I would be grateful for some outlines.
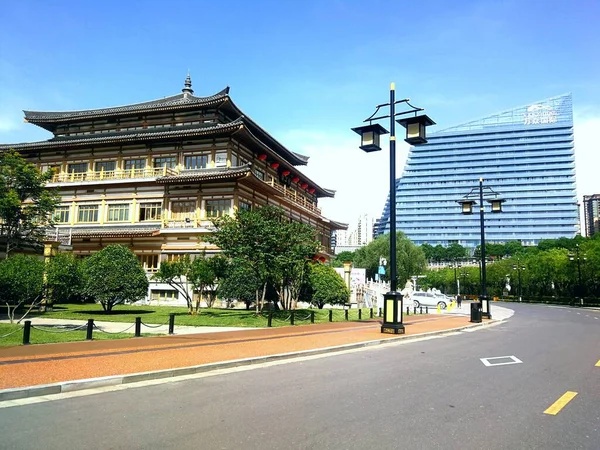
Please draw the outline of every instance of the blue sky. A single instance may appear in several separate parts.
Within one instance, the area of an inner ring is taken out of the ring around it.
[[[423,2],[314,0],[294,1],[127,1],[22,0],[0,4],[3,26],[0,30],[0,142],[8,143],[47,139],[47,132],[22,122],[22,110],[63,110],[97,108],[145,101],[179,93],[189,69],[196,95],[210,95],[228,85],[235,104],[290,149],[312,157],[304,172],[324,187],[337,190],[336,199],[322,201],[325,215],[335,220],[353,222],[360,213],[380,214],[388,191],[388,155],[384,152],[366,155],[357,148],[358,138],[350,129],[372,113],[376,104],[388,102],[389,82],[395,81],[399,98],[408,97],[436,121],[440,130],[463,122],[567,92],[574,96],[578,196],[600,192],[596,179],[599,147],[595,131],[600,129],[600,0],[432,1]],[[399,176],[409,147],[400,145],[397,161]]]

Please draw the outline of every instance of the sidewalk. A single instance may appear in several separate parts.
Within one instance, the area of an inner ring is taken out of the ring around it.
[[[471,324],[468,317],[460,315],[432,315],[428,316],[405,316],[406,335],[388,335],[380,333],[380,321],[340,322],[277,328],[250,329],[169,336],[9,347],[0,348],[0,401],[51,394],[95,387],[128,383],[150,379],[187,375],[222,368],[270,361],[302,355],[315,354],[384,343],[396,339],[404,339],[431,334],[436,334],[472,326],[481,326],[491,322],[486,320],[481,324]]]

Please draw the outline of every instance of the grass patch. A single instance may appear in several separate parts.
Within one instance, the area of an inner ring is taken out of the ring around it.
[[[32,312],[29,316],[59,319],[68,319],[85,320],[92,318],[96,321],[102,321],[134,323],[136,317],[141,317],[143,323],[155,325],[160,324],[167,324],[171,313],[175,314],[175,326],[249,327],[259,328],[267,326],[268,310],[257,316],[254,310],[202,308],[198,315],[189,315],[186,307],[161,306],[131,306],[125,305],[117,306],[113,312],[107,314],[98,304],[66,304],[64,305],[55,305],[53,311],[44,313]],[[329,321],[329,310],[305,309],[295,311],[295,325],[310,324],[310,312],[315,311],[315,323],[324,323]],[[290,326],[290,311],[273,311],[272,327]],[[333,309],[333,322],[345,321],[345,314],[343,309]],[[358,309],[349,309],[348,314],[348,321],[358,321]],[[362,308],[362,320],[369,319],[370,315],[369,309]]]
[[[30,344],[41,344],[67,342],[84,341],[86,338],[86,329],[72,331],[56,330],[48,331],[32,328],[30,336]],[[0,323],[0,347],[5,346],[11,346],[22,345],[23,333],[23,325],[19,324],[12,324]],[[93,336],[94,340],[124,339],[133,337],[133,334],[129,333],[108,334],[94,330]],[[147,334],[143,333],[142,336],[156,336],[153,334]],[[48,327],[38,327],[43,328],[51,329]],[[4,336],[12,332],[9,336]]]

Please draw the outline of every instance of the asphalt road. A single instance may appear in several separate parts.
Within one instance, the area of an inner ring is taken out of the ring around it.
[[[365,350],[189,380],[22,406],[0,409],[0,448],[13,449],[323,449],[480,449],[562,449],[600,449],[600,311],[509,304],[517,313],[502,325],[440,338],[371,348]],[[544,412],[568,391],[578,393],[561,409],[557,405],[554,416]],[[488,361],[514,364],[486,365],[480,359],[507,356],[515,357]]]

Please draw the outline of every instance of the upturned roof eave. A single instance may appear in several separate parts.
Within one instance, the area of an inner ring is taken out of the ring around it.
[[[213,95],[205,97],[198,97],[184,93],[150,101],[120,106],[86,110],[66,111],[38,111],[24,110],[25,121],[34,124],[51,131],[59,124],[64,123],[81,121],[101,117],[127,116],[132,114],[136,114],[148,112],[166,111],[176,109],[186,109],[201,106],[208,106],[225,101],[228,97],[229,87],[227,87]]]
[[[277,148],[289,156],[290,159],[294,161],[294,165],[307,165],[309,157],[304,155],[299,154],[288,149],[253,120],[243,113],[243,112],[233,101],[229,95],[226,100],[229,100],[222,105],[226,107],[229,106],[232,112],[238,116],[243,117],[252,134],[257,135],[258,140],[265,141],[273,147]]]

